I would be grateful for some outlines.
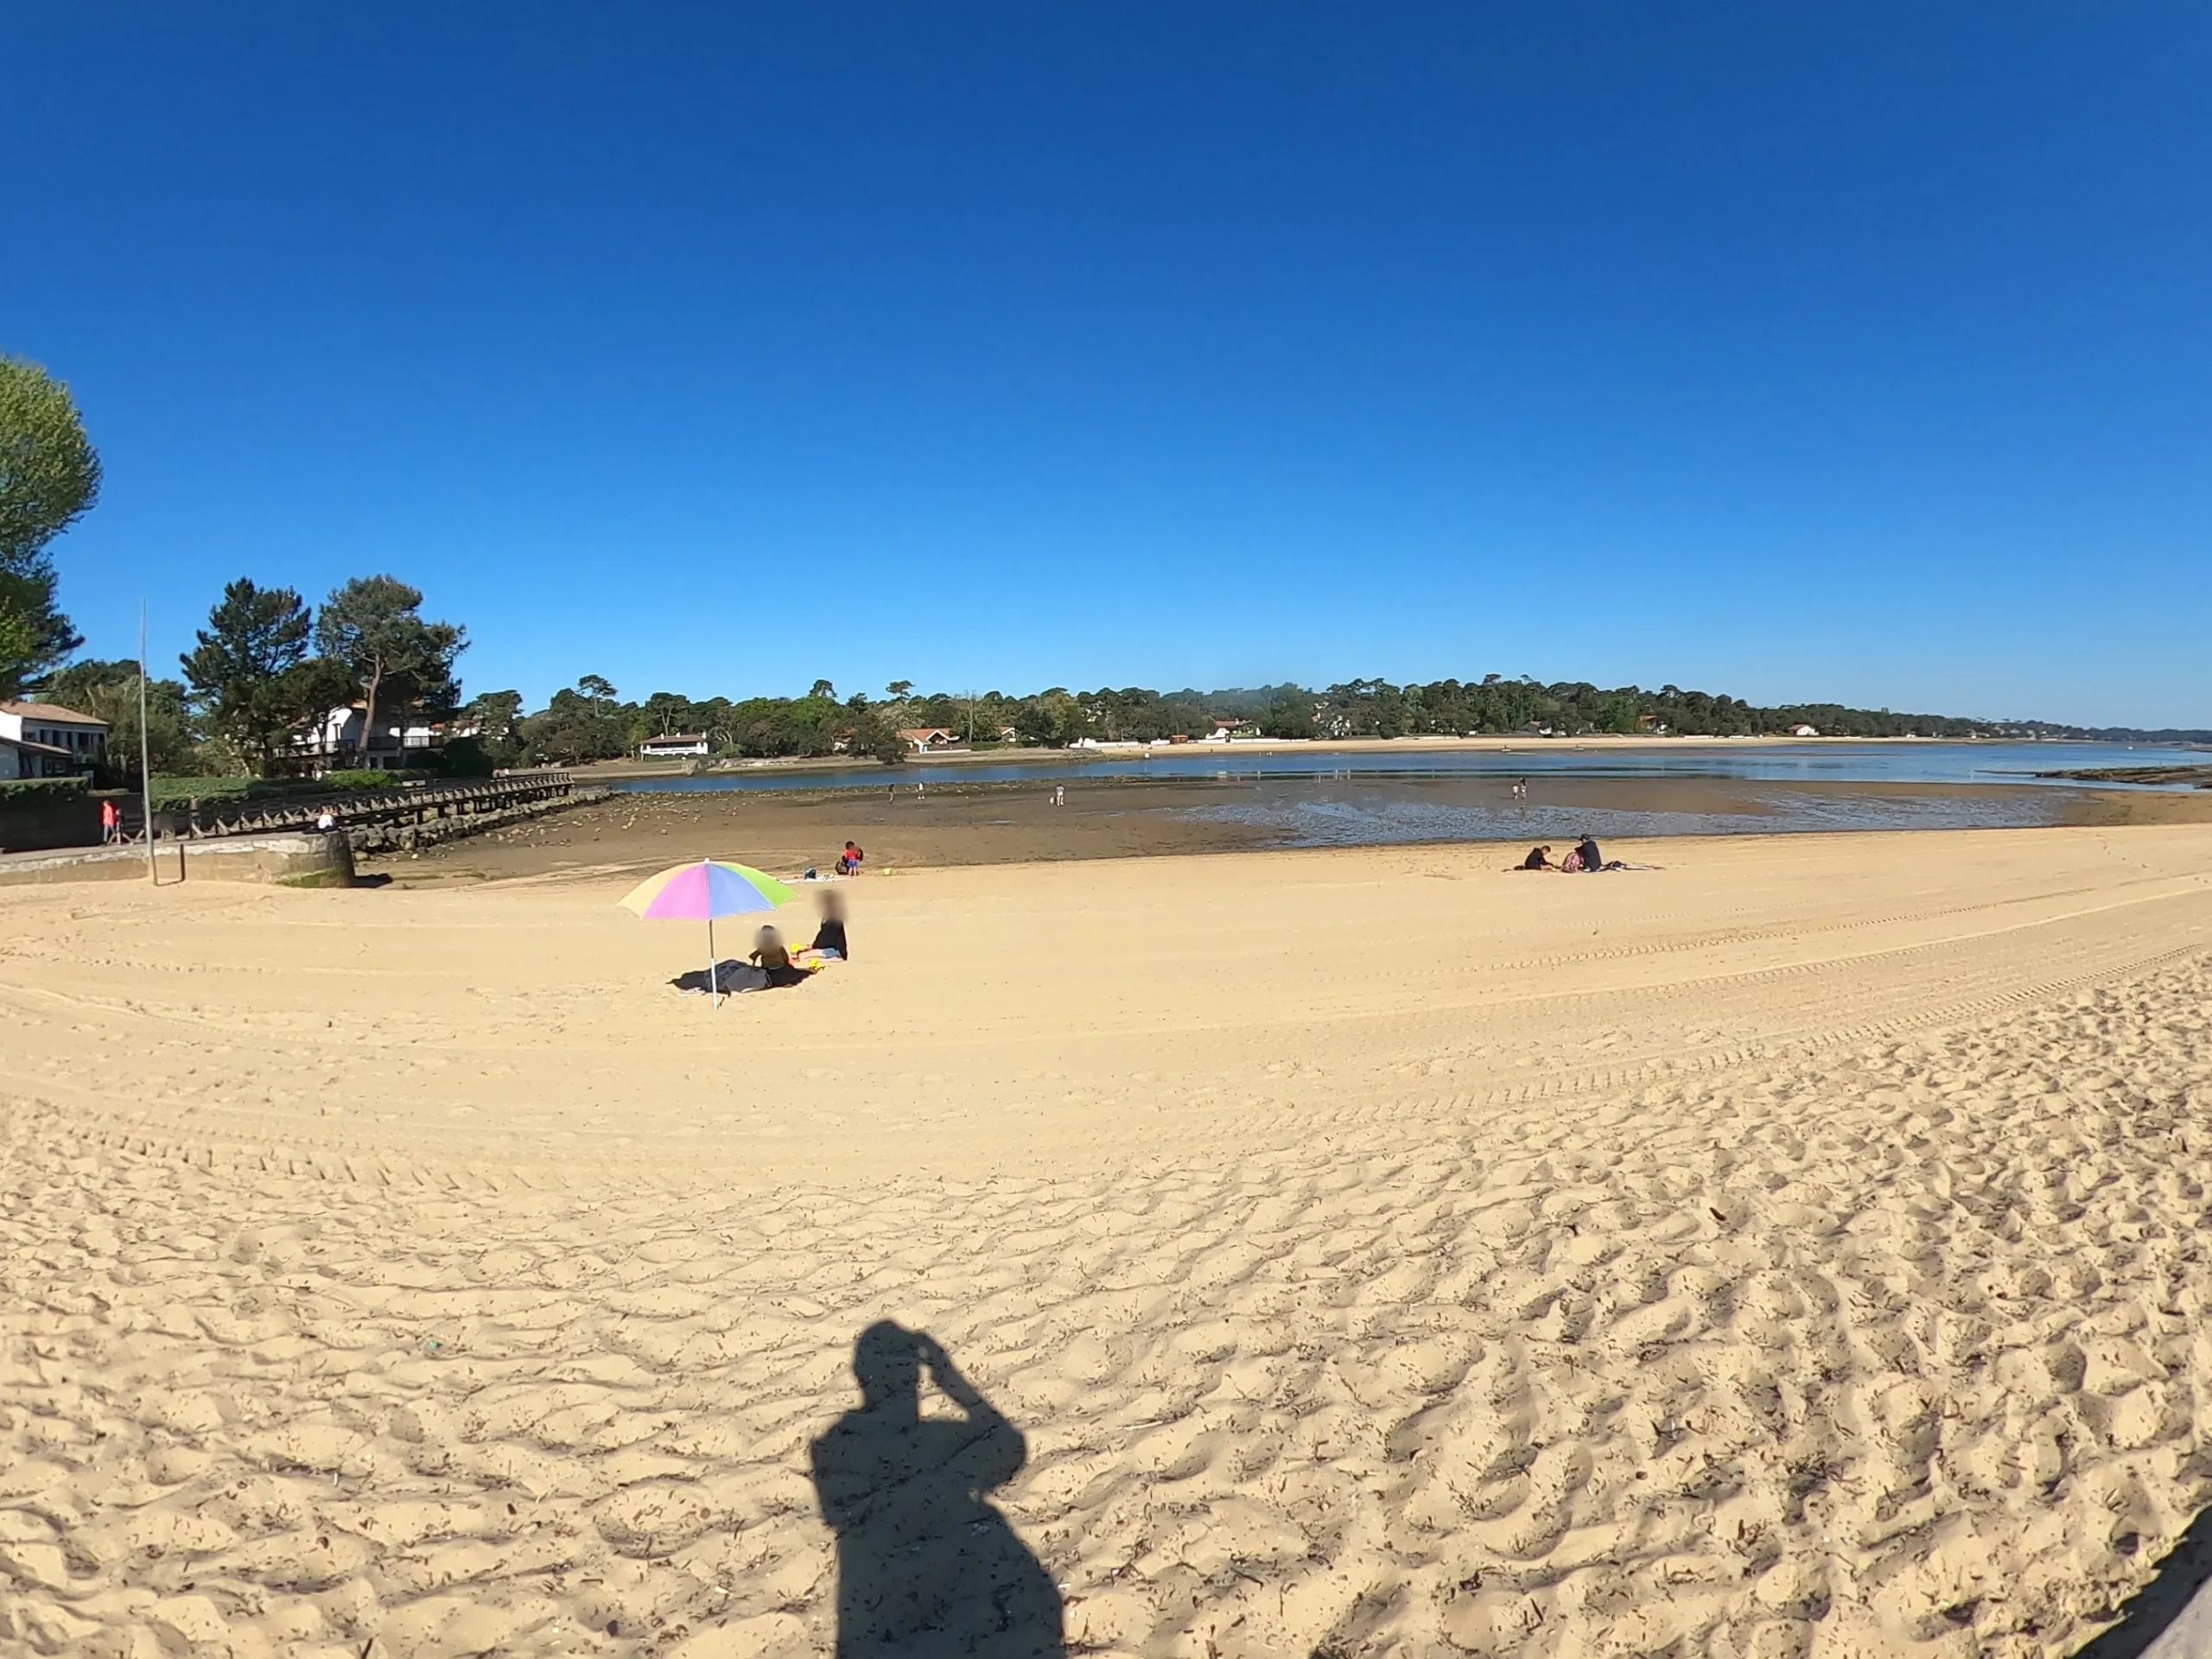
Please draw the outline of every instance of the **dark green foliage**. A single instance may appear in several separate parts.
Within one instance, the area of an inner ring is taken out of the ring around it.
[[[156,776],[151,791],[156,809],[215,803],[276,800],[309,800],[339,794],[397,788],[410,777],[423,776],[375,770],[340,770],[319,778],[264,779],[219,776],[184,777]]]
[[[158,808],[185,804],[196,801],[221,801],[257,798],[267,780],[227,776],[166,776],[156,775],[150,791],[154,805]]]
[[[848,719],[843,734],[847,752],[855,759],[873,759],[890,766],[903,763],[907,747],[899,736],[897,728],[889,710],[872,705],[864,696],[856,696],[847,702]]]
[[[482,739],[463,736],[448,739],[440,753],[443,775],[453,779],[489,779],[497,768]]]
[[[1478,681],[1398,684],[1375,677],[1310,690],[1293,684],[1164,693],[1134,686],[1074,692],[1058,686],[1024,697],[990,692],[915,694],[908,682],[893,682],[897,702],[835,701],[821,681],[805,696],[696,701],[673,691],[655,691],[643,703],[614,702],[605,681],[585,682],[605,695],[558,692],[544,711],[515,721],[513,693],[502,712],[527,759],[564,765],[627,755],[648,735],[704,732],[717,754],[760,758],[826,756],[837,752],[890,761],[908,753],[897,729],[942,728],[980,747],[999,743],[1008,728],[1016,744],[1060,747],[1087,737],[1113,742],[1209,737],[1217,719],[1243,719],[1271,739],[1391,738],[1434,735],[1781,734],[1804,722],[1827,735],[1962,737],[2060,733],[2058,728],[1815,704],[1760,707],[1722,694],[1514,679],[1491,674]]]
[[[89,780],[82,775],[70,777],[14,779],[0,779],[0,804],[19,804],[44,800],[66,800],[84,795],[89,788]]]
[[[577,690],[565,690],[556,693],[547,709],[519,723],[521,747],[529,759],[563,766],[620,757],[631,751],[632,722],[625,715],[626,704],[604,709]]]
[[[489,772],[521,764],[524,759],[522,697],[518,691],[508,690],[478,694],[458,712],[465,735],[448,740],[447,769],[454,775],[489,775]],[[473,746],[464,751],[467,765],[474,768],[480,755],[486,772],[455,772],[452,751],[459,745]]]
[[[1309,739],[1315,735],[1314,715],[1315,700],[1312,694],[1287,687],[1271,700],[1260,722],[1261,735],[1276,739]]]
[[[0,355],[0,696],[14,696],[30,681],[65,660],[83,642],[57,605],[58,578],[46,550],[49,543],[98,500],[101,467],[68,391],[34,363]]]
[[[41,699],[105,721],[110,728],[99,779],[104,785],[137,786],[141,757],[139,665],[136,661],[85,659],[49,674],[36,689]],[[199,735],[181,681],[156,677],[146,685],[147,749],[156,773],[188,764]]]
[[[312,616],[296,590],[262,588],[242,577],[226,585],[222,599],[211,609],[207,628],[197,631],[195,649],[179,658],[187,681],[211,729],[253,758],[264,775],[273,771],[294,728],[344,698],[348,689],[341,671],[308,657]]]
[[[380,707],[434,720],[451,714],[459,702],[456,660],[467,644],[465,630],[453,624],[427,620],[421,616],[422,592],[390,575],[352,579],[327,597],[314,628],[316,647],[323,657],[345,666],[365,704],[359,742],[365,757]]]

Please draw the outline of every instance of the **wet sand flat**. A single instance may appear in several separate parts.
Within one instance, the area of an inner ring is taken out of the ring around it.
[[[2080,789],[2035,785],[1766,781],[1688,776],[1609,777],[1557,772],[1535,776],[1527,804],[1513,801],[1510,776],[1316,779],[1073,779],[1058,805],[1049,781],[913,783],[892,768],[880,786],[625,792],[602,802],[411,855],[370,860],[364,868],[407,882],[600,872],[646,874],[682,858],[733,855],[778,873],[832,868],[844,841],[856,838],[876,869],[1239,852],[1327,837],[1429,842],[1569,841],[1589,827],[1607,838],[1892,823],[1902,828],[2212,823],[2212,793]],[[1355,813],[1398,815],[1346,830],[1302,809],[1333,798],[1354,804]]]
[[[836,1625],[836,1567],[809,1447],[855,1404],[855,1338],[880,1319],[927,1332],[1026,1440],[1026,1461],[992,1498],[1054,1586],[1071,1644],[1124,1655],[1371,1653],[2066,1654],[2081,1644],[2212,1496],[2212,1270],[2202,1240],[2212,1163],[2212,830],[2189,826],[1716,839],[1619,846],[1649,873],[1508,876],[1491,848],[1380,849],[909,870],[850,883],[855,962],[712,1012],[665,986],[702,953],[698,931],[618,912],[619,868],[372,891],[63,888],[16,893],[0,912],[0,968],[17,1016],[1,1065],[0,1641],[44,1651],[350,1653],[820,1654]]]

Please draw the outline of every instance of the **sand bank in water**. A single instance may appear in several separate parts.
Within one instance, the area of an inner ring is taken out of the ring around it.
[[[147,1654],[219,1642],[238,1652],[815,1654],[836,1617],[834,1551],[809,1477],[808,1445],[853,1404],[853,1340],[880,1318],[927,1330],[1027,1439],[1027,1464],[995,1497],[1064,1599],[1070,1640],[1122,1654],[2069,1653],[2212,1495],[2212,1274],[2202,1240],[2212,1163],[2212,831],[2142,829],[1726,841],[1620,849],[1664,870],[1595,879],[1502,875],[1491,849],[1309,854],[936,871],[855,885],[854,964],[715,1014],[662,985],[700,954],[696,930],[634,922],[591,874],[451,892],[27,892],[0,908],[0,969],[13,1008],[0,1158],[0,1644]]]

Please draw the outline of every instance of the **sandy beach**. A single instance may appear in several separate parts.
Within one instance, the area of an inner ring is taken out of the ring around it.
[[[650,843],[510,859],[465,844],[422,861],[433,880],[353,891],[92,886],[14,891],[0,906],[0,968],[16,1016],[0,1063],[0,1649],[117,1655],[827,1654],[838,1620],[837,1564],[809,1447],[855,1404],[855,1340],[880,1319],[927,1332],[1026,1445],[991,1499],[1061,1600],[1070,1651],[1136,1656],[2069,1655],[2107,1622],[2212,1496],[2212,825],[1679,840],[1607,849],[1654,869],[1588,878],[1503,874],[1494,846],[920,865],[849,883],[855,961],[715,1011],[667,984],[704,957],[698,927],[639,922],[613,906]]]

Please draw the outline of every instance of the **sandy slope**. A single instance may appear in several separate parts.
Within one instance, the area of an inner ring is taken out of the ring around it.
[[[1128,1654],[2069,1652],[2212,1495],[2212,1270],[2202,1240],[2212,1159],[2212,830],[2139,829],[1682,843],[1624,851],[1666,868],[1595,880],[1503,875],[1494,850],[1376,851],[935,871],[857,887],[853,965],[714,1014],[658,983],[699,954],[692,931],[635,923],[590,879],[423,892],[53,889],[0,906],[0,974],[16,1017],[0,1058],[0,1647],[296,1651],[821,1653],[835,1622],[832,1552],[808,1476],[808,1443],[852,1403],[852,1341],[877,1318],[926,1328],[1027,1438],[1028,1462],[998,1501],[1064,1591],[1070,1638]]]

